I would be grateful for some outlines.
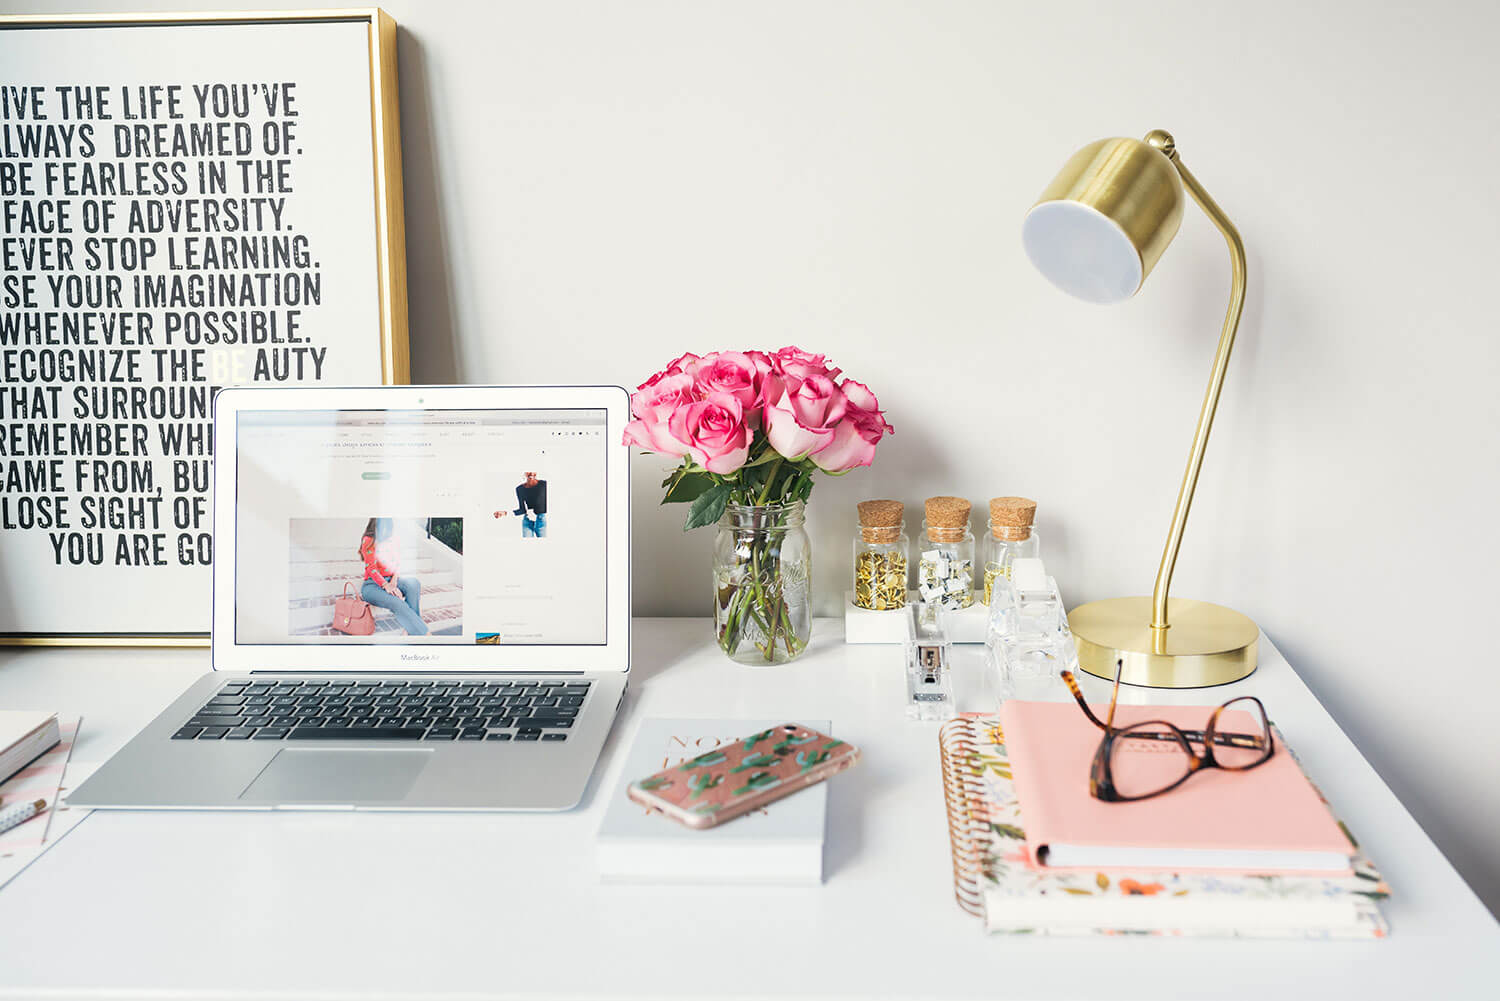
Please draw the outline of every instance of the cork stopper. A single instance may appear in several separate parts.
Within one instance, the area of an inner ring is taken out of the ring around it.
[[[857,506],[861,535],[865,541],[874,543],[892,542],[899,538],[903,524],[904,506],[901,502],[887,499],[860,501]]]
[[[1015,541],[1024,540],[1030,536],[1037,505],[1035,501],[1028,498],[1012,496],[992,498],[990,502],[990,526],[992,534],[996,539]]]
[[[963,498],[948,496],[929,497],[925,502],[925,515],[929,537],[936,541],[958,541],[962,539],[968,525],[971,509],[971,503]]]

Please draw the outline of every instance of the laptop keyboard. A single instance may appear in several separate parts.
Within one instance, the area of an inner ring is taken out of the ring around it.
[[[591,683],[547,680],[465,681],[396,681],[378,679],[298,681],[299,680],[236,680],[221,687],[171,739],[178,740],[370,740],[425,741],[466,740],[564,742],[587,697]]]

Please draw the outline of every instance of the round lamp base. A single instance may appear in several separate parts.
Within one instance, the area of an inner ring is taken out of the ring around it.
[[[1075,638],[1081,670],[1107,680],[1114,680],[1117,659],[1125,661],[1121,680],[1126,684],[1160,688],[1191,688],[1217,686],[1237,681],[1251,674],[1257,666],[1259,628],[1251,619],[1229,608],[1207,602],[1178,598],[1168,598],[1168,629],[1157,631],[1150,629],[1152,600],[1149,596],[1100,600],[1079,606],[1069,614],[1069,624]]]

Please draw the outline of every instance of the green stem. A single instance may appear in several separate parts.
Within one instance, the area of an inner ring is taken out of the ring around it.
[[[781,627],[781,612],[784,602],[779,596],[775,607],[768,616],[770,627],[767,631],[767,639],[766,646],[763,651],[767,662],[772,662],[774,658],[774,653],[777,642],[778,631]]]
[[[775,663],[778,647],[784,647],[789,659],[795,657],[806,644],[793,632],[791,607],[779,589],[773,590],[762,577],[779,578],[780,547],[775,541],[779,527],[764,509],[770,505],[774,494],[784,500],[799,500],[798,492],[811,475],[811,471],[793,465],[777,493],[777,479],[785,470],[785,460],[778,457],[758,490],[742,483],[736,485],[731,503],[762,509],[757,513],[762,520],[733,531],[745,533],[750,551],[744,564],[752,579],[734,588],[724,610],[724,628],[719,637],[721,648],[732,657],[744,639],[745,631],[753,622],[765,639],[754,644],[767,663]]]
[[[773,486],[777,475],[781,467],[785,461],[784,457],[779,457],[773,464],[768,474],[764,488],[757,503],[757,506],[763,506],[767,504]]]

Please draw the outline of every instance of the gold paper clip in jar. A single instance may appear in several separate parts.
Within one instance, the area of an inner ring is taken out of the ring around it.
[[[879,611],[901,609],[906,607],[909,541],[904,532],[904,505],[898,501],[881,499],[864,501],[857,504],[859,525],[854,541],[854,604],[860,608]]]

